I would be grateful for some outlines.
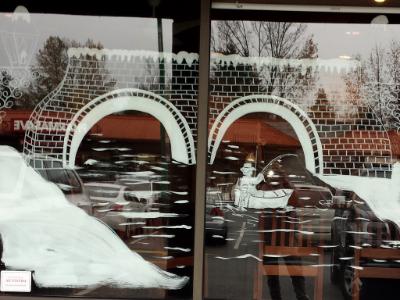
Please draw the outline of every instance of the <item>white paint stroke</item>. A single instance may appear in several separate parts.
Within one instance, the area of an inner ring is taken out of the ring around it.
[[[173,202],[177,204],[182,204],[189,203],[189,201],[187,200],[177,200]]]
[[[262,262],[262,259],[251,254],[243,254],[245,255],[241,255],[233,257],[228,257],[216,256],[215,258],[223,260],[240,259],[252,258],[258,260],[256,261]]]
[[[257,232],[264,233],[281,232],[293,232],[300,233],[306,235],[312,235],[315,233],[311,231],[306,231],[291,229],[272,229],[270,230],[257,230]]]
[[[237,174],[237,172],[227,171],[219,171],[213,170],[215,171],[211,171],[215,174],[228,175],[232,175]]]
[[[189,230],[192,229],[192,226],[184,225],[172,225],[168,226],[144,226],[141,228],[146,229],[165,229],[163,228],[170,229],[185,229]]]
[[[140,235],[133,235],[132,238],[171,238],[175,237],[175,235],[159,234],[142,234]]]
[[[184,191],[167,191],[170,193],[178,195],[188,195],[188,192]]]
[[[165,218],[170,218],[179,217],[179,214],[173,213],[169,213],[151,212],[116,212],[116,215],[120,215],[126,218],[141,218],[146,219]]]
[[[189,252],[192,250],[189,248],[173,247],[164,247],[164,249],[168,250],[172,250],[185,252]]]
[[[216,238],[223,239],[225,238],[221,235],[214,235],[216,234],[212,235],[212,238]]]
[[[153,257],[157,259],[170,260],[174,258],[175,257],[171,256],[155,256]]]
[[[56,185],[45,180],[35,171],[27,165],[21,155],[12,147],[0,146],[0,207],[0,232],[3,243],[3,249],[2,260],[8,269],[33,271],[33,280],[38,287],[60,287],[85,288],[97,285],[108,285],[123,288],[155,288],[178,289],[188,282],[188,277],[181,277],[162,270],[155,265],[143,259],[140,255],[128,248],[120,238],[105,225],[68,201],[62,192]],[[4,193],[9,190],[14,190],[20,183],[22,187],[20,193]]]

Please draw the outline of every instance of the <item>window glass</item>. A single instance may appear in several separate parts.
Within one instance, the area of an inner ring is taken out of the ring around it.
[[[352,24],[306,23],[236,20],[213,20],[212,24],[209,109],[209,136],[208,141],[209,165],[207,175],[207,206],[205,222],[205,276],[204,295],[212,299],[360,299],[392,298],[400,292],[397,283],[399,278],[400,155],[399,151],[400,135],[399,61],[400,45],[398,25],[384,24]],[[217,204],[214,199],[217,194],[223,199]]]
[[[101,4],[88,9],[85,16],[69,14],[75,7],[64,7],[65,13],[34,12],[37,7],[18,6],[15,12],[6,10],[0,13],[0,237],[1,281],[0,298],[21,295],[18,289],[28,289],[23,296],[51,296],[132,299],[173,299],[192,298],[194,222],[194,176],[197,115],[198,50],[199,32],[197,1],[188,4],[183,1],[135,1],[135,10],[129,10],[130,17],[97,16],[95,11],[102,11]],[[32,280],[32,285],[15,287],[28,278]],[[112,10],[112,14],[125,13],[120,7]]]

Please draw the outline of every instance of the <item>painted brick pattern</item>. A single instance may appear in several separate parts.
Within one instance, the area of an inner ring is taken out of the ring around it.
[[[209,118],[211,127],[214,121],[224,108],[234,100],[246,96],[272,94],[286,99],[300,106],[312,120],[317,130],[323,149],[323,173],[379,177],[390,177],[392,159],[390,143],[386,130],[378,121],[371,109],[367,106],[359,106],[357,111],[350,116],[338,117],[335,112],[342,109],[329,101],[316,104],[313,98],[316,87],[309,73],[305,73],[297,68],[279,70],[270,68],[269,80],[274,79],[274,84],[265,85],[265,79],[260,77],[258,69],[249,64],[225,64],[213,62],[210,72]],[[191,61],[182,59],[162,59],[137,55],[128,58],[108,57],[94,58],[88,55],[71,56],[68,71],[64,80],[57,89],[50,94],[38,105],[32,116],[33,121],[63,122],[67,125],[81,108],[95,98],[117,89],[134,88],[152,92],[171,102],[184,116],[195,140],[197,133],[198,60]],[[26,135],[24,150],[26,154],[37,154],[50,155],[57,158],[62,158],[65,130],[30,130]],[[302,74],[293,87],[279,77],[285,72]]]
[[[94,99],[114,90],[128,88],[153,92],[170,102],[179,110],[186,120],[191,130],[191,134],[195,139],[197,128],[197,95],[198,73],[198,62],[194,61],[189,64],[184,61],[178,62],[174,60],[161,59],[143,56],[132,57],[128,60],[116,57],[96,59],[93,56],[81,56],[77,57],[70,57],[67,74],[59,88],[50,94],[36,107],[31,119],[36,123],[47,122],[53,123],[62,122],[68,125],[81,108]],[[25,139],[24,150],[25,154],[49,155],[57,159],[62,159],[64,144],[65,128],[58,130],[32,130],[27,132]]]
[[[307,89],[315,92],[299,96],[294,93],[287,93],[282,97],[302,107],[312,120],[317,129],[323,150],[323,174],[335,174],[376,177],[390,177],[392,160],[391,147],[387,131],[379,122],[369,106],[359,106],[356,112],[343,118],[336,113],[345,110],[340,104],[335,104],[328,100],[321,103],[308,106],[301,102],[309,99],[310,95],[315,98],[317,88],[311,80],[305,79],[300,83],[304,86],[299,89]],[[210,127],[221,111],[232,101],[241,97],[252,95],[268,94],[267,88],[260,79],[255,68],[241,65],[235,66],[231,65],[215,66],[211,70],[211,87],[209,107],[210,117]],[[281,87],[277,82],[273,87],[273,95],[282,96]],[[341,75],[333,73],[332,77]]]

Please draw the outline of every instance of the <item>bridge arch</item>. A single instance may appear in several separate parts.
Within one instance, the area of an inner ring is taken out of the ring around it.
[[[217,117],[214,122],[211,129],[208,140],[208,144],[209,162],[212,164],[215,158],[217,151],[225,133],[233,122],[242,117],[251,113],[262,112],[271,113],[279,116],[289,123],[293,128],[299,140],[305,155],[305,163],[308,170],[316,174],[323,174],[323,156],[322,145],[315,126],[312,121],[304,111],[297,105],[283,98],[271,95],[250,95],[235,100],[225,107]]]
[[[76,156],[79,146],[87,132],[100,120],[106,116],[115,113],[127,110],[135,110],[149,114],[156,118],[164,127],[170,140],[171,146],[171,154],[173,159],[182,163],[191,164],[195,163],[195,154],[194,141],[188,124],[185,119],[176,107],[170,102],[154,93],[138,89],[132,89],[128,88],[111,91],[92,100],[80,109],[73,117],[67,128],[64,140],[63,155],[63,164],[70,167],[74,166]]]

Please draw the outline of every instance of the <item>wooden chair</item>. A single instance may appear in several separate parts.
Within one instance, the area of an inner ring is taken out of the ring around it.
[[[275,210],[261,215],[259,220],[260,236],[264,242],[259,244],[259,255],[260,261],[255,272],[253,296],[253,299],[260,300],[263,298],[263,280],[264,276],[294,276],[315,277],[314,299],[322,300],[323,294],[323,275],[324,253],[323,248],[313,245],[311,235],[306,232],[302,231],[302,220],[296,216],[295,212],[285,213]],[[266,255],[276,256],[280,255],[285,256],[292,256],[298,258],[298,263],[294,262],[289,264],[281,263],[271,263],[265,259]],[[304,264],[303,259],[306,257],[312,260],[312,264]]]
[[[364,249],[359,249],[355,250],[355,264],[353,286],[353,291],[352,300],[358,300],[360,296],[360,288],[359,283],[361,278],[372,278],[395,279],[400,279],[400,268],[392,267],[366,266],[361,265],[360,261],[364,259],[370,259],[399,260],[400,258],[400,249],[389,249],[369,248]]]
[[[390,222],[380,220],[370,213],[368,217],[370,221],[366,222],[359,221],[357,227],[359,231],[366,230],[371,234],[366,237],[358,238],[355,242],[358,247],[354,251],[354,275],[352,293],[352,300],[359,300],[360,296],[360,285],[362,277],[363,278],[400,279],[400,267],[396,267],[394,260],[400,260],[400,249],[386,247],[382,242],[385,241],[399,241],[399,232],[397,226]],[[385,260],[386,262],[374,262],[374,260]]]

